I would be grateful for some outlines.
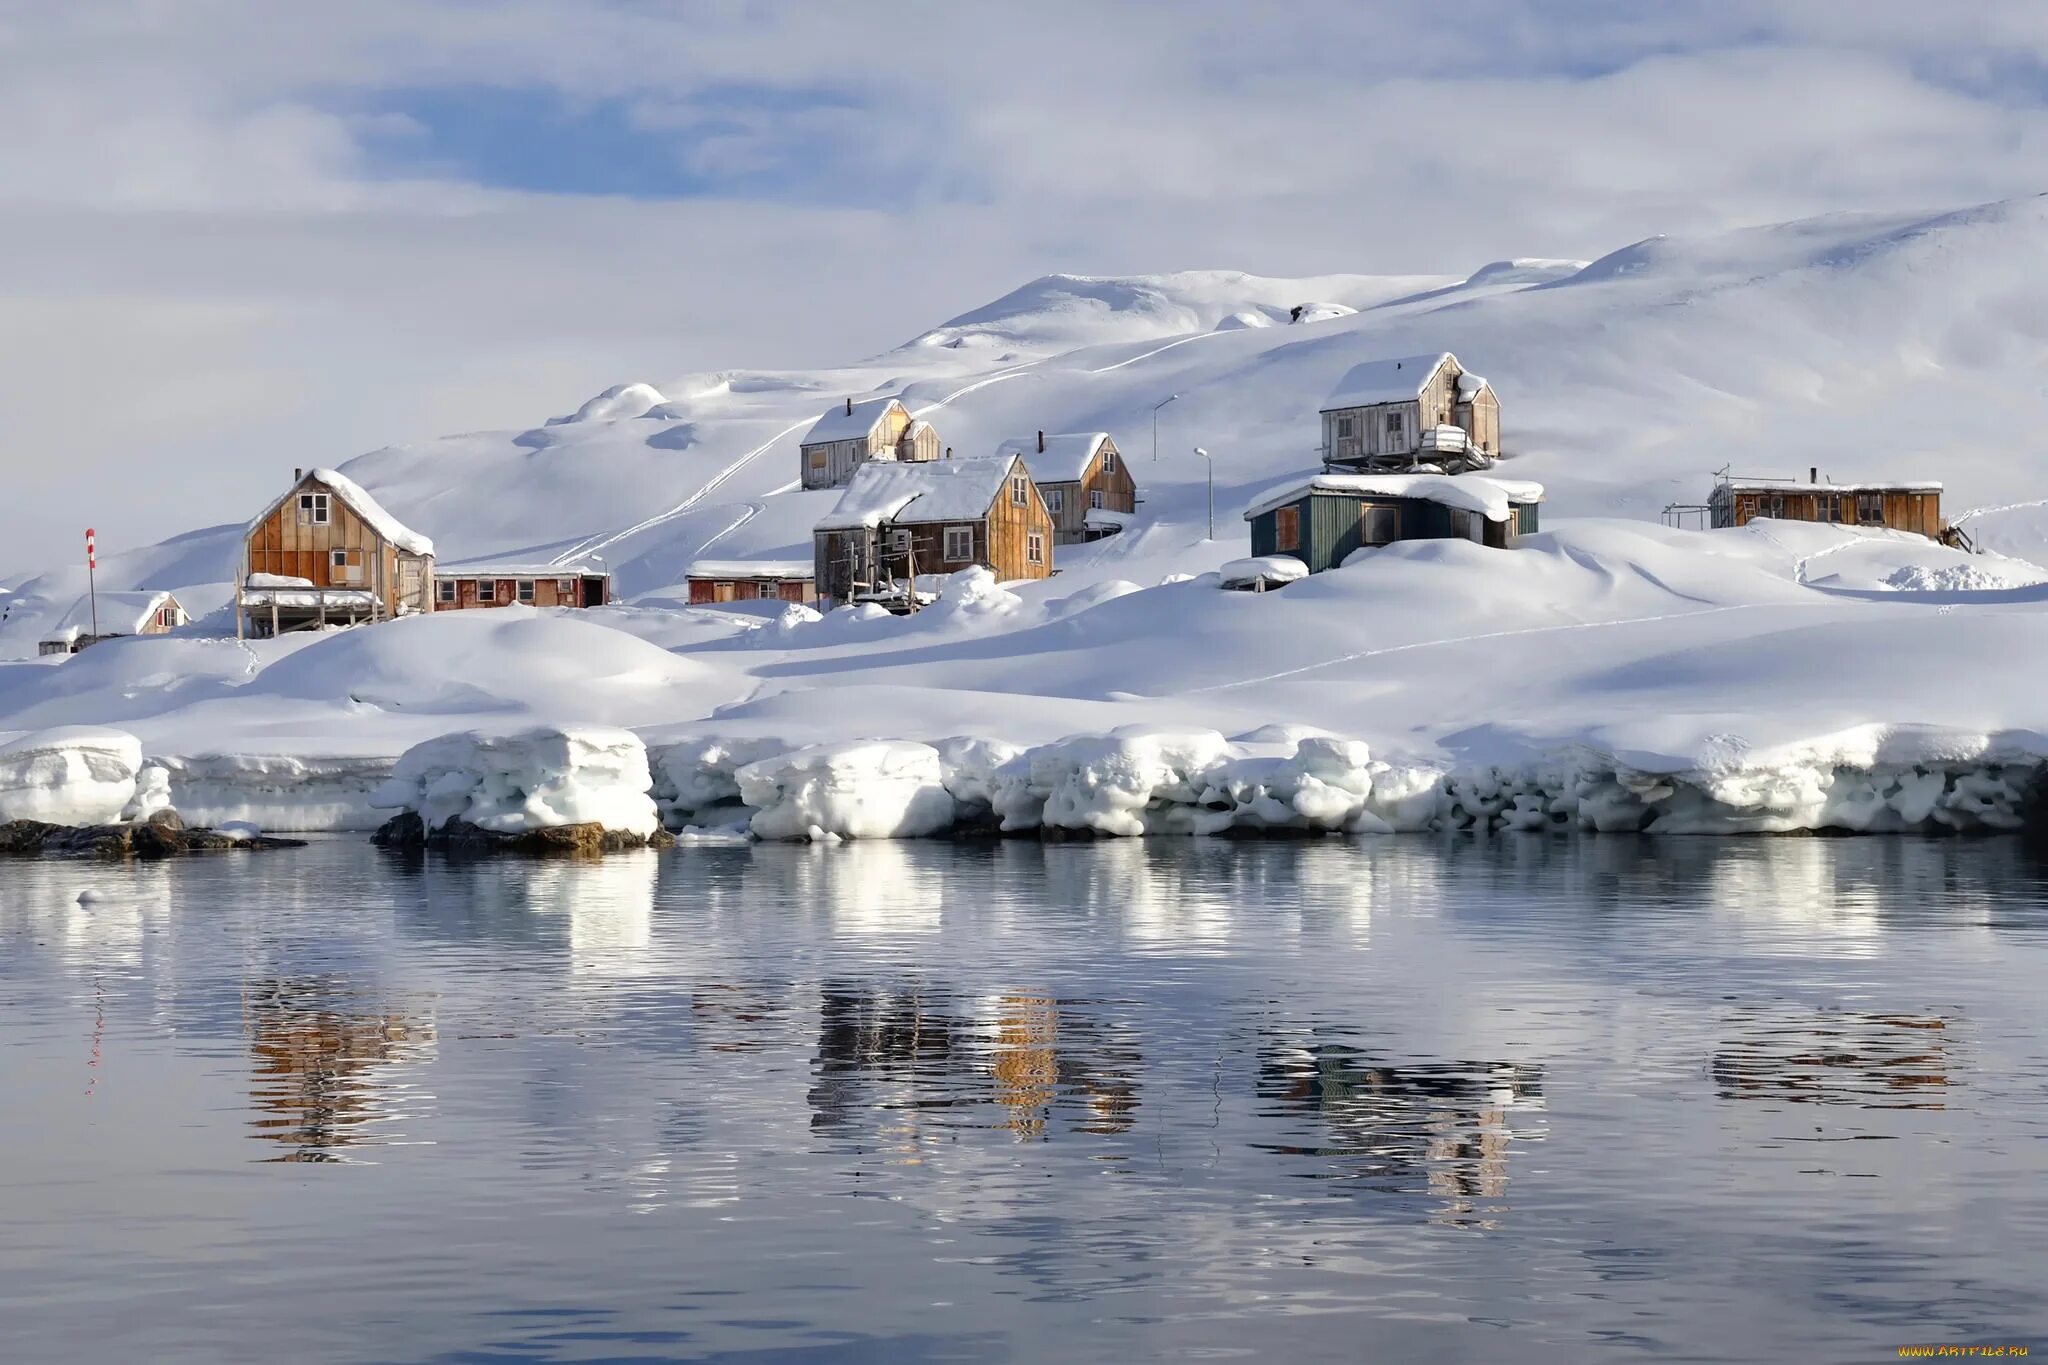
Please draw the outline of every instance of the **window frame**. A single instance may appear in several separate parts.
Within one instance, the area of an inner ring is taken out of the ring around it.
[[[1397,409],[1386,412],[1383,425],[1384,439],[1388,446],[1406,444],[1409,439],[1406,427],[1404,411]]]
[[[1883,526],[1888,524],[1885,508],[1885,495],[1881,492],[1860,491],[1855,494],[1857,525],[1874,525]]]
[[[331,494],[309,491],[298,494],[298,522],[303,525],[332,525]]]
[[[556,590],[558,594],[573,601],[577,593],[577,580],[573,578],[557,578],[556,583]]]
[[[1043,488],[1040,493],[1050,514],[1064,514],[1064,490],[1059,488]]]
[[[1098,489],[1092,489],[1089,493],[1089,509],[1094,510],[1106,510],[1106,496],[1104,490]]]
[[[1274,543],[1276,552],[1298,552],[1301,547],[1301,508],[1297,506],[1287,506],[1275,510]]]
[[[944,528],[942,538],[942,558],[945,563],[970,563],[976,560],[974,526],[968,525],[949,525]],[[965,547],[965,553],[955,553],[962,543]]]
[[[1350,415],[1340,415],[1335,418],[1335,434],[1337,439],[1342,440],[1355,439],[1357,434],[1355,424],[1355,418]]]
[[[1114,474],[1117,469],[1117,452],[1105,444],[1101,458],[1101,471],[1105,474]]]
[[[536,581],[528,579],[514,579],[514,600],[519,603],[531,605],[536,601]]]
[[[435,587],[437,603],[455,603],[459,601],[459,583],[452,579],[437,579]]]
[[[1019,474],[1011,476],[1010,484],[1011,504],[1018,507],[1028,507],[1030,500],[1028,491],[1030,482],[1028,476]]]
[[[477,580],[476,586],[477,590],[476,599],[479,603],[496,603],[497,599],[496,592],[497,580],[484,578]]]
[[[1361,546],[1380,546],[1397,542],[1401,537],[1401,509],[1397,506],[1361,501],[1358,524]],[[1385,535],[1375,535],[1375,523],[1384,527]]]
[[[1042,566],[1047,563],[1044,532],[1036,530],[1027,531],[1027,565]]]

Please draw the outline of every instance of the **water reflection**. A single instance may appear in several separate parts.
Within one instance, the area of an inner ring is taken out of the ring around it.
[[[1353,1183],[1360,1189],[1392,1195],[1428,1194],[1435,1203],[1430,1221],[1494,1228],[1506,1207],[1511,1142],[1543,1138],[1545,1125],[1531,1116],[1543,1110],[1543,1067],[1534,1064],[1425,1061],[1391,1062],[1349,1044],[1327,1040],[1291,1039],[1274,1041],[1261,1052],[1258,1088],[1260,1099],[1277,1102],[1274,1115],[1312,1120],[1312,1127],[1302,1142],[1265,1145],[1276,1154],[1317,1157],[1317,1164],[1292,1173],[1310,1178]]]
[[[1737,1034],[1722,1044],[1712,1060],[1712,1076],[1722,1099],[1850,1105],[1866,1108],[1943,1109],[1953,1067],[1951,1021],[1944,1016],[1751,1009],[1737,1014]]]
[[[347,1160],[344,1148],[404,1141],[398,1122],[417,1113],[425,1097],[412,1072],[433,1057],[436,1030],[430,1017],[368,1009],[342,981],[330,978],[262,980],[247,987],[242,1016],[252,1062],[250,1089],[253,1137],[290,1149],[272,1161],[321,1162]]]

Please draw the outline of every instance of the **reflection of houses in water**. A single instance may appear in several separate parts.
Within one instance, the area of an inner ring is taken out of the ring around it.
[[[1721,1098],[1799,1103],[1843,1104],[1867,1108],[1942,1109],[1953,1061],[1948,1020],[1940,1016],[1843,1012],[1753,1012],[1741,1017],[1742,1031],[1721,1046],[1712,1060],[1712,1075]]]
[[[991,1002],[934,991],[827,983],[820,992],[818,1049],[810,1095],[813,1131],[838,1136],[876,1135],[887,1148],[912,1152],[932,1129],[1000,1128],[1023,1138],[1048,1138],[1059,1132],[1113,1135],[1130,1130],[1141,1052],[1121,1029],[1092,1016],[1086,1003],[1036,995],[1008,995]]]
[[[1390,1063],[1344,1043],[1286,1043],[1266,1049],[1260,1059],[1258,1095],[1281,1103],[1280,1112],[1314,1120],[1317,1140],[1272,1145],[1281,1154],[1332,1159],[1326,1169],[1300,1174],[1362,1183],[1366,1188],[1393,1194],[1426,1193],[1446,1201],[1432,1219],[1490,1227],[1507,1190],[1511,1141],[1542,1137],[1541,1127],[1510,1123],[1510,1118],[1543,1109],[1541,1065],[1461,1062]]]
[[[436,1034],[431,1020],[401,1014],[360,1011],[353,993],[330,978],[256,982],[244,993],[243,1020],[253,1062],[251,1098],[255,1136],[293,1149],[276,1161],[340,1161],[337,1149],[358,1144],[391,1141],[396,1135],[377,1127],[404,1116],[410,1086],[401,1079],[404,1066],[429,1059]]]

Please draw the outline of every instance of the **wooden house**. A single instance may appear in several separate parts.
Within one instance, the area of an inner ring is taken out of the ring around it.
[[[238,625],[253,634],[268,635],[332,624],[351,624],[431,611],[433,543],[399,522],[362,488],[333,470],[296,471],[294,484],[248,525],[244,539],[240,584]]]
[[[1320,474],[1273,489],[1243,514],[1251,526],[1251,555],[1298,558],[1312,574],[1337,567],[1354,551],[1412,539],[1466,539],[1495,548],[1511,548],[1520,536],[1536,532],[1543,489],[1539,484],[1481,476]]]
[[[81,598],[66,614],[57,627],[39,641],[39,656],[73,655],[103,640],[132,636],[163,635],[188,623],[191,617],[169,591],[100,592],[94,597]]]
[[[871,463],[860,468],[833,510],[814,528],[814,576],[820,607],[870,600],[910,611],[929,596],[927,580],[982,564],[1004,580],[1043,579],[1053,572],[1054,526],[1023,459],[1013,455],[947,460],[921,464]]]
[[[1757,517],[1867,527],[1884,527],[1943,540],[1947,531],[1941,509],[1942,484],[1935,482],[1876,481],[1840,484],[1820,482],[1816,468],[1805,483],[1779,479],[1724,477],[1712,492],[1707,507],[1709,524],[1714,528],[1737,527]]]
[[[1454,355],[1444,352],[1373,361],[1355,367],[1344,376],[1321,410],[1325,464],[1363,470],[1403,471],[1422,464],[1450,472],[1489,467],[1500,454],[1499,402],[1487,380],[1464,370]]]
[[[1053,519],[1056,544],[1080,543],[1117,533],[1136,508],[1136,485],[1125,460],[1107,432],[1052,434],[1039,431],[1033,439],[1005,441],[998,449],[998,455],[1022,457]],[[1091,520],[1090,513],[1109,513]]]
[[[694,606],[763,600],[806,603],[815,599],[813,562],[808,560],[701,560],[693,562],[686,571],[689,603]]]
[[[887,398],[849,399],[827,411],[800,441],[800,476],[802,487],[812,489],[846,486],[861,465],[876,460],[916,463],[938,460],[946,453],[932,424],[912,417],[898,398]]]
[[[605,605],[611,600],[610,573],[581,566],[484,562],[440,566],[433,570],[434,592],[433,610],[442,611],[494,608],[517,604],[538,607],[588,608]]]

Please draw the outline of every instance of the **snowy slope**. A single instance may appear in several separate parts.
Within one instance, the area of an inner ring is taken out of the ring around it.
[[[1145,721],[1250,733],[1276,720],[1324,728],[1427,765],[1531,764],[1572,749],[1660,771],[1756,762],[1911,762],[2047,752],[2048,702],[1996,680],[2032,673],[2048,551],[2048,468],[2032,448],[2048,403],[2048,287],[2034,267],[2048,243],[2048,198],[1925,215],[1844,215],[1702,239],[1653,238],[1593,262],[1499,261],[1465,279],[1347,276],[1287,281],[1220,272],[1106,279],[1050,276],[871,360],[836,370],[631,378],[552,421],[372,452],[343,469],[452,559],[484,556],[605,563],[638,606],[584,614],[569,636],[471,640],[472,626],[442,619],[246,649],[195,638],[105,646],[65,665],[0,664],[0,728],[117,723],[159,755],[308,754],[371,760],[481,719],[621,724],[669,744],[728,733],[779,742],[970,735],[1024,744]],[[1056,579],[1012,593],[968,582],[912,621],[840,613],[822,621],[671,608],[692,559],[807,558],[811,527],[838,495],[797,491],[797,438],[832,403],[895,393],[962,457],[1039,430],[1114,432],[1141,485],[1137,527],[1097,546],[1061,548]],[[1246,552],[1242,507],[1317,463],[1318,407],[1343,374],[1364,360],[1442,350],[1491,379],[1503,402],[1504,475],[1545,484],[1544,535],[1511,557],[1461,544],[1415,545],[1261,598],[1222,594],[1198,575]],[[2007,559],[1969,558],[1912,538],[1776,525],[1708,535],[1664,530],[1663,505],[1699,502],[1725,465],[1742,474],[1941,479],[1949,516]],[[234,533],[215,530],[108,561],[102,587],[172,587],[198,613],[220,600]],[[77,600],[83,573],[14,577],[0,657],[30,655],[41,615]],[[1196,443],[1215,456],[1216,540],[1206,540],[1208,490]],[[551,656],[528,685],[527,653]]]

